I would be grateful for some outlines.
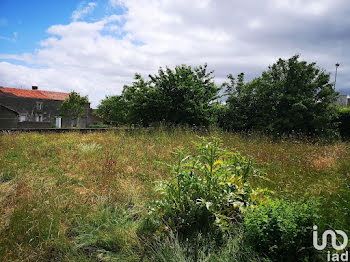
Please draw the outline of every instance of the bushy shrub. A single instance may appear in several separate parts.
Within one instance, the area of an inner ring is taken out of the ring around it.
[[[251,205],[258,202],[264,197],[265,190],[259,189],[253,189],[247,179],[253,177],[260,177],[265,174],[253,167],[252,161],[247,159],[239,153],[230,153],[220,148],[220,142],[217,138],[210,141],[204,140],[197,145],[197,155],[193,156],[182,151],[177,152],[177,162],[173,165],[169,165],[172,171],[172,179],[169,181],[160,181],[158,188],[162,195],[161,199],[150,204],[151,214],[158,217],[175,232],[182,236],[188,237],[195,233],[216,233],[215,237],[220,236],[220,232],[229,231],[232,223],[241,220],[241,214]]]
[[[314,63],[309,63],[305,61],[301,61],[299,55],[295,55],[287,60],[280,59],[272,65],[258,77],[248,82],[244,82],[244,73],[238,75],[237,80],[230,74],[228,77],[229,82],[223,84],[226,89],[228,110],[226,119],[228,122],[223,125],[231,130],[246,131],[255,130],[270,134],[277,136],[295,134],[301,134],[313,137],[318,136],[326,138],[331,138],[338,133],[336,131],[336,126],[333,121],[336,111],[333,105],[337,95],[330,80],[330,74],[321,69]]]
[[[260,254],[265,255],[274,261],[310,261],[310,258],[314,257],[316,251],[312,246],[312,227],[317,221],[317,205],[311,202],[291,202],[284,200],[270,200],[247,212],[245,219],[245,225],[249,241]]]
[[[338,108],[338,115],[336,120],[338,123],[339,132],[342,138],[345,139],[350,139],[350,108]]]
[[[111,96],[104,99],[98,107],[97,113],[106,123],[110,123],[114,125],[126,124],[147,127],[156,123],[160,123],[174,125],[186,125],[199,127],[214,124],[215,120],[213,116],[217,106],[217,99],[221,96],[219,92],[222,89],[216,85],[214,81],[213,71],[208,71],[206,64],[202,66],[194,67],[183,65],[177,66],[173,69],[167,68],[159,68],[157,75],[149,75],[149,80],[144,79],[140,74],[136,73],[134,80],[131,85],[125,85],[121,96]]]

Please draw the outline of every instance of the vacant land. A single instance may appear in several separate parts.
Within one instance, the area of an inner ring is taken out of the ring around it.
[[[199,141],[199,136],[214,136],[222,138],[225,149],[239,152],[254,159],[257,166],[265,170],[270,181],[259,181],[257,186],[266,187],[274,192],[273,197],[295,200],[304,199],[321,199],[320,217],[330,227],[347,231],[350,225],[350,144],[343,142],[328,144],[281,140],[275,141],[263,136],[255,135],[246,136],[216,131],[201,133],[183,129],[142,131],[124,131],[82,134],[77,133],[55,134],[4,134],[0,136],[0,261],[27,261],[46,260],[73,261],[99,261],[120,260],[137,261],[150,259],[148,253],[147,236],[142,235],[141,222],[147,211],[146,206],[149,201],[159,197],[154,190],[154,182],[160,179],[167,179],[169,172],[160,162],[173,162],[172,152],[178,147],[194,149],[193,141]]]

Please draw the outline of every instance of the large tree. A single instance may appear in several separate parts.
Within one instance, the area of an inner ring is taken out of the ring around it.
[[[211,123],[216,100],[219,96],[219,92],[220,88],[216,86],[213,80],[213,72],[207,72],[207,65],[192,68],[191,66],[181,65],[183,66],[176,66],[174,70],[167,67],[165,69],[160,68],[157,75],[149,75],[150,80],[146,81],[140,74],[136,74],[134,81],[130,86],[125,85],[121,96],[114,98],[114,107],[113,112],[108,115],[114,114],[114,119],[118,119],[117,115],[120,114],[126,123],[147,126],[155,122],[160,122],[174,124],[186,124],[200,126],[205,126]],[[110,98],[105,98],[99,107],[101,112],[104,106]],[[105,119],[109,118],[105,113]],[[121,104],[125,108],[120,108]]]
[[[127,106],[128,106],[125,100],[122,96],[114,95],[116,96],[109,96],[102,100],[100,104],[99,104],[95,114],[103,119],[104,122],[109,124],[116,125],[126,124],[127,122]]]
[[[72,120],[76,120],[80,117],[85,115],[89,102],[87,96],[81,96],[76,92],[74,91],[70,93],[68,98],[64,100],[59,109],[60,116],[64,116],[72,118]]]
[[[228,98],[227,102],[228,106],[227,114],[225,119],[227,128],[238,129],[248,130],[253,129],[265,131],[276,134],[289,134],[294,132],[308,134],[328,134],[334,130],[334,125],[335,109],[332,103],[337,95],[330,80],[330,74],[316,66],[316,63],[308,63],[305,61],[299,61],[299,55],[295,55],[287,60],[280,59],[258,77],[249,82],[244,83],[244,74],[239,75],[237,84],[231,74],[229,77],[230,82],[224,84],[228,93]]]
[[[161,67],[158,72],[158,75],[150,76],[151,82],[158,94],[158,105],[165,121],[177,124],[208,125],[211,121],[211,112],[216,100],[219,96],[220,88],[216,86],[213,80],[213,71],[207,72],[207,65],[206,65],[193,68],[185,65],[175,67],[174,71],[168,68],[164,70]]]

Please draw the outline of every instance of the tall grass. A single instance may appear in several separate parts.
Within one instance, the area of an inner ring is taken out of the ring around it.
[[[221,137],[225,147],[231,151],[237,150],[243,155],[252,157],[260,168],[265,170],[270,181],[251,181],[261,187],[266,187],[274,192],[274,197],[293,200],[321,198],[323,226],[345,230],[349,236],[350,214],[350,144],[345,142],[326,144],[287,140],[274,141],[264,136],[256,135],[245,136],[217,131],[203,132],[196,132],[189,129],[117,131],[104,133],[28,134],[1,134],[0,142],[0,261],[31,261],[56,259],[62,261],[150,260],[157,256],[144,240],[146,236],[142,228],[142,220],[146,213],[145,204],[159,197],[154,190],[154,181],[169,178],[168,169],[157,162],[172,162],[172,152],[177,148],[188,148],[191,153],[195,150],[194,141],[199,142],[199,135]],[[227,251],[203,251],[213,257],[222,252],[239,254],[229,250],[237,250],[228,244]],[[169,239],[172,243],[176,246],[176,239]],[[165,241],[162,246],[167,249],[167,245]],[[177,252],[182,252],[180,246]]]

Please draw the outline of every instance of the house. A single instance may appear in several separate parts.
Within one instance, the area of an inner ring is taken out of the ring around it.
[[[338,95],[336,101],[335,100],[335,105],[337,105],[343,107],[350,107],[350,96],[348,95]]]
[[[37,86],[32,86],[32,89],[25,89],[4,87],[0,86],[0,129],[19,128],[51,128],[55,127],[57,128],[78,127],[85,128],[95,120],[92,114],[92,110],[88,104],[87,106],[85,115],[81,117],[77,120],[73,120],[67,117],[59,117],[59,107],[65,99],[69,97],[69,93],[46,91],[39,90]]]

